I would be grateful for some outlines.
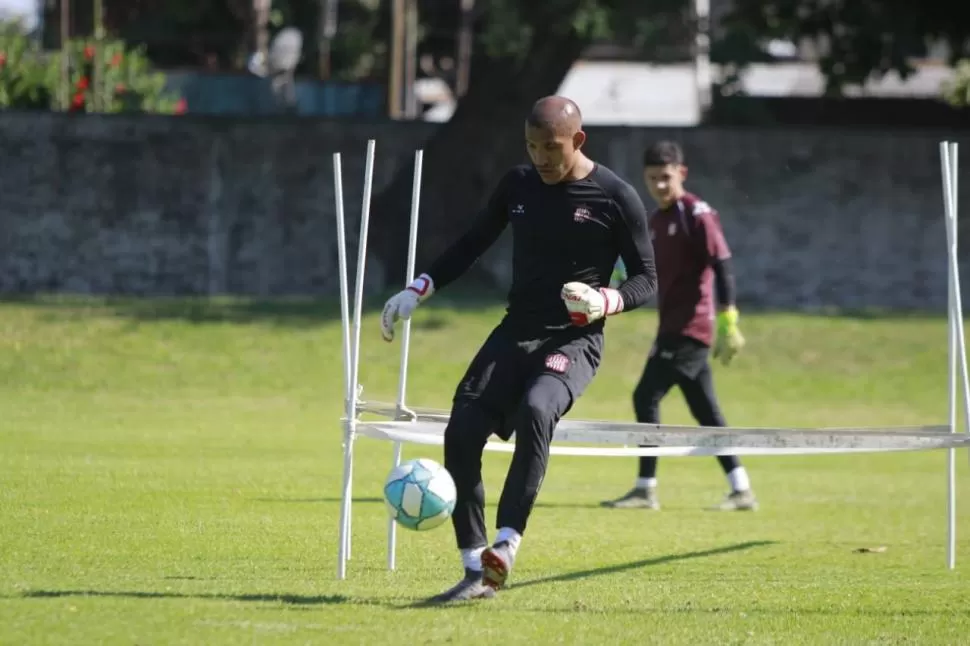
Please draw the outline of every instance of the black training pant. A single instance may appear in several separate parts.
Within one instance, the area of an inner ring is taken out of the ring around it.
[[[496,528],[509,527],[523,533],[545,475],[554,428],[593,379],[601,360],[603,345],[602,325],[591,328],[569,328],[539,336],[518,334],[506,320],[494,329],[472,361],[455,394],[452,411],[444,433],[444,464],[456,483],[457,499],[452,519],[459,549],[479,548],[487,544],[484,514],[485,493],[482,478],[482,454],[488,438],[493,432],[506,441],[515,433],[515,448],[498,507]]]
[[[727,425],[715,395],[711,368],[708,360],[709,350],[708,346],[690,337],[678,336],[660,336],[654,344],[640,380],[633,393],[633,402],[637,421],[641,423],[660,423],[660,402],[675,384],[679,387],[692,415],[700,426],[723,427]],[[658,457],[654,456],[641,456],[639,462],[639,478],[656,478]],[[722,468],[726,474],[741,464],[736,456],[716,456]]]

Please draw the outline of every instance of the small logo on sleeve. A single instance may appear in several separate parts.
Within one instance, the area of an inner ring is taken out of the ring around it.
[[[549,371],[560,374],[566,373],[570,364],[569,358],[562,354],[556,354],[548,355],[545,359],[545,366]]]

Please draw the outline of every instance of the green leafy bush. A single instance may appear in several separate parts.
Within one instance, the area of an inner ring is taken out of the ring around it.
[[[43,51],[21,31],[17,23],[0,23],[0,109],[66,109],[72,112],[143,112],[169,114],[182,114],[188,109],[183,98],[165,90],[165,74],[153,70],[142,48],[129,48],[121,40],[104,40],[99,43],[89,39],[76,39],[68,42],[66,48],[69,64],[67,77],[68,105],[63,106],[62,75],[61,67],[65,51]]]
[[[955,107],[970,107],[970,58],[959,62],[956,67],[954,77],[943,85],[943,97],[946,102]]]
[[[10,108],[17,109],[50,109],[56,100],[59,57],[42,52],[36,44],[24,35],[18,22],[0,22],[0,109]]]

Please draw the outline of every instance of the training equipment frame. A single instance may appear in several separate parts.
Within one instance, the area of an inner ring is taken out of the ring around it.
[[[947,449],[947,568],[954,569],[956,554],[956,448],[970,448],[970,394],[957,249],[958,144],[944,141],[939,143],[947,242],[948,280],[948,424],[881,428],[719,428],[565,419],[556,428],[551,451],[552,455],[603,456],[795,455]],[[338,579],[346,579],[347,563],[351,557],[352,499],[354,444],[358,435],[394,442],[392,467],[400,465],[403,442],[442,446],[449,411],[407,406],[406,393],[411,324],[404,320],[400,334],[401,356],[396,403],[364,402],[359,381],[359,358],[364,280],[376,140],[367,142],[353,309],[349,304],[346,240],[341,153],[333,153],[333,163],[345,385],[343,427],[343,473],[338,544]],[[414,280],[423,157],[423,149],[415,152],[405,286]],[[392,571],[396,566],[396,523],[388,518],[387,535],[387,567]],[[962,383],[963,407],[968,433],[957,433],[958,381]],[[514,444],[489,441],[486,450],[511,452]],[[381,416],[385,421],[361,421],[363,412]],[[561,446],[563,442],[614,446]]]

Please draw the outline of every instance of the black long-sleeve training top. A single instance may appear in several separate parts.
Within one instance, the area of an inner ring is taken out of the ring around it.
[[[573,281],[583,282],[595,288],[607,287],[618,256],[624,260],[628,277],[618,288],[626,312],[646,303],[657,289],[656,267],[645,207],[635,189],[605,166],[597,164],[588,176],[579,180],[546,185],[531,165],[516,166],[503,177],[468,231],[430,265],[426,273],[433,279],[436,290],[443,288],[467,271],[498,238],[510,223],[513,231],[512,283],[508,295],[507,319],[519,329],[540,330],[562,329],[571,325],[566,308],[560,295],[563,284]],[[604,325],[602,319],[589,327]]]

